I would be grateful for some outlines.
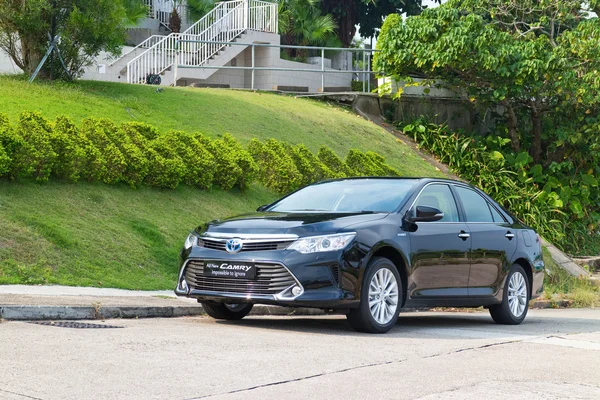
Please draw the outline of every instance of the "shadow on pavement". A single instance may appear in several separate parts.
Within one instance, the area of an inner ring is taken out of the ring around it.
[[[562,315],[558,318],[553,318],[551,312],[543,315],[529,315],[523,324],[514,326],[495,324],[487,312],[463,313],[449,312],[445,313],[435,312],[401,313],[397,325],[391,331],[384,335],[371,335],[354,331],[347,322],[345,316],[266,317],[249,317],[240,321],[215,321],[220,325],[227,325],[258,329],[313,333],[348,336],[359,335],[368,335],[374,337],[399,337],[412,338],[425,336],[430,339],[439,336],[447,339],[452,337],[465,338],[464,332],[469,332],[465,336],[482,337],[490,334],[511,336],[518,335],[544,335],[577,332],[600,332],[600,319],[572,318]]]

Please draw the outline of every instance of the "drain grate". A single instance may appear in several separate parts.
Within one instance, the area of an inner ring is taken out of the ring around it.
[[[33,324],[49,326],[80,329],[96,329],[119,328],[123,328],[123,326],[110,325],[104,324],[98,324],[78,322],[68,321],[32,321],[29,323]]]

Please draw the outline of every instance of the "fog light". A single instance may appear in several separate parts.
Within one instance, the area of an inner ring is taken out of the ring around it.
[[[294,286],[292,289],[292,294],[295,296],[299,296],[302,291],[302,289],[298,286]]]
[[[188,286],[186,281],[184,277],[181,281],[180,286],[181,289],[186,291],[188,290]]]

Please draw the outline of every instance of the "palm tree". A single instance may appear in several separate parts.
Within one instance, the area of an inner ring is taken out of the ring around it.
[[[140,22],[142,20],[148,16],[149,9],[147,5],[141,0],[122,0],[123,6],[125,10],[125,25],[128,27],[133,27],[137,26]]]
[[[279,32],[282,37],[283,44],[294,45],[317,45],[325,43],[330,36],[335,32],[337,26],[331,15],[322,15],[319,6],[321,0],[281,0],[279,4]],[[300,53],[304,54],[306,52],[298,52],[293,49],[286,50],[290,56]]]
[[[187,0],[187,5],[188,15],[190,22],[195,22],[203,17],[213,9],[215,4],[216,0]]]

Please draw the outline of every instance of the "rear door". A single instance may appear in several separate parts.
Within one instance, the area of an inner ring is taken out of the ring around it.
[[[505,219],[497,209],[480,194],[476,191],[465,186],[454,185],[453,189],[456,193],[471,235],[471,256],[468,292],[470,297],[488,297],[494,295],[502,286],[502,282],[511,265],[510,261],[517,248],[517,232]]]
[[[412,205],[413,210],[418,206],[430,206],[441,210],[444,214],[444,218],[440,221],[430,222],[418,222],[416,231],[410,233],[411,249],[411,261],[412,269],[409,293],[413,300],[424,300],[445,297],[468,297],[469,263],[469,255],[471,244],[468,225],[460,221],[457,204],[449,185],[440,183],[426,185]]]

